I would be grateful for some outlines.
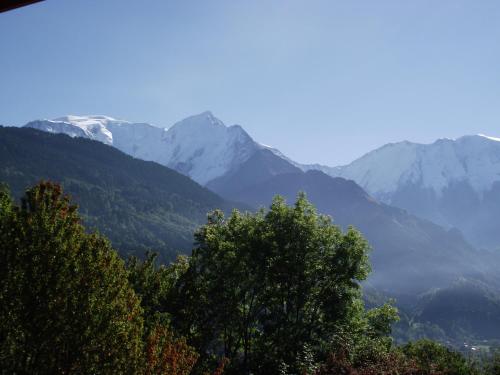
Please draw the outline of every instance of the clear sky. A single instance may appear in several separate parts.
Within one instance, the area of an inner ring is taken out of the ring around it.
[[[295,160],[335,165],[348,162],[368,151],[389,142],[404,140],[430,142],[437,138],[479,133],[500,137],[500,1],[496,0],[396,0],[392,1],[238,0],[49,0],[0,15],[0,123],[19,126],[35,118],[52,118],[67,114],[104,114],[132,121],[147,122],[166,127],[187,116],[209,110],[227,124],[239,123],[258,141],[276,147]]]

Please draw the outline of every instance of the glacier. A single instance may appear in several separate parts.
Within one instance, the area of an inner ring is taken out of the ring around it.
[[[329,169],[328,174],[353,180],[374,196],[386,202],[391,204],[391,195],[405,185],[417,185],[423,188],[430,189],[439,197],[446,188],[453,184],[460,183],[467,183],[479,194],[489,191],[495,183],[500,180],[500,143],[497,138],[480,135],[470,135],[454,139],[440,139],[430,144],[411,143],[407,141],[389,144],[368,153],[351,163],[345,166]]]
[[[240,125],[227,126],[209,111],[192,116],[178,122],[168,128],[164,128],[145,123],[135,123],[117,119],[107,116],[80,116],[70,115],[50,120],[38,120],[30,122],[24,126],[54,133],[62,133],[74,137],[82,137],[102,142],[111,145],[128,154],[140,159],[157,162],[183,173],[202,185],[233,170],[250,158],[256,151],[267,147],[255,142]]]

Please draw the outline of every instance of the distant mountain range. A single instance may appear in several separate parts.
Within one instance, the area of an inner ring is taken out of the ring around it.
[[[500,243],[499,217],[500,143],[498,139],[482,136],[468,136],[453,140],[439,140],[429,146],[405,142],[386,145],[345,166],[304,165],[290,159],[277,150],[254,141],[240,125],[226,126],[208,111],[181,121],[166,129],[143,123],[132,123],[103,116],[67,116],[52,120],[39,120],[28,123],[26,127],[44,130],[0,128],[0,181],[9,182],[17,197],[29,185],[44,177],[60,181],[79,203],[87,224],[105,233],[122,252],[139,254],[149,248],[161,252],[165,261],[179,252],[189,252],[194,228],[204,221],[206,212],[216,207],[250,209],[268,205],[275,194],[282,194],[291,204],[299,191],[304,191],[320,212],[331,215],[335,223],[345,228],[352,224],[361,231],[373,248],[371,255],[373,271],[366,286],[368,297],[382,300],[390,296],[396,296],[403,320],[395,328],[395,337],[401,340],[429,337],[461,343],[467,338],[487,339],[498,338],[497,319],[500,303],[499,251],[477,249],[496,249]],[[67,134],[75,139],[46,132]]]
[[[370,280],[377,288],[395,293],[412,292],[422,292],[431,287],[445,286],[460,277],[483,277],[485,265],[479,253],[467,243],[457,230],[450,231],[432,223],[380,202],[373,198],[354,182],[341,178],[329,176],[320,171],[304,170],[317,168],[332,174],[342,174],[344,169],[302,165],[291,160],[275,149],[257,143],[238,125],[227,127],[208,111],[181,121],[166,130],[146,124],[136,124],[101,116],[68,116],[53,120],[41,120],[30,122],[26,126],[54,133],[64,133],[74,137],[83,137],[96,140],[113,146],[137,158],[153,160],[188,176],[207,187],[228,201],[239,201],[254,207],[267,206],[275,194],[282,194],[292,203],[299,191],[305,191],[321,213],[332,215],[336,223],[344,227],[352,224],[364,233],[374,248],[372,258],[374,272]]]
[[[462,137],[455,140],[442,139],[430,144],[420,144],[405,142],[386,145],[365,155],[346,166],[326,169],[328,174],[354,180],[375,198],[383,202],[405,209],[414,214],[449,228],[454,227],[460,229],[468,240],[476,246],[500,250],[500,139],[479,135]]]
[[[55,133],[62,133],[97,140],[113,146],[137,158],[155,161],[186,175],[223,196],[245,201],[244,197],[238,195],[238,186],[261,182],[281,174],[312,170],[319,170],[331,176],[353,180],[378,201],[406,210],[410,213],[433,222],[448,229],[457,228],[463,233],[466,239],[476,247],[500,250],[500,173],[500,139],[483,136],[465,136],[456,140],[442,139],[428,145],[405,142],[389,144],[371,152],[346,166],[334,167],[301,164],[290,159],[277,150],[255,142],[241,126],[235,125],[227,127],[210,112],[204,112],[181,121],[166,129],[142,123],[132,123],[103,116],[67,116],[52,120],[39,120],[31,122],[25,126]]]
[[[477,251],[465,241],[459,231],[448,231],[431,222],[412,215],[403,210],[377,202],[354,182],[340,178],[333,178],[319,171],[298,172],[275,175],[264,181],[241,188],[237,175],[234,180],[226,180],[222,196],[241,201],[253,206],[264,206],[270,203],[275,193],[284,196],[288,202],[293,202],[298,191],[305,191],[309,200],[316,206],[319,212],[332,216],[336,224],[341,225],[344,229],[351,225],[359,229],[368,240],[373,248],[371,256],[373,271],[370,282],[379,289],[395,293],[419,293],[431,287],[444,286],[461,276],[480,277],[484,268],[482,260],[483,254]],[[238,186],[237,190],[228,192],[228,186]]]

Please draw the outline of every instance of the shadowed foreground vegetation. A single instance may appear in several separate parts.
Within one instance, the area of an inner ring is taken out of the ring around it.
[[[476,363],[432,341],[424,340],[396,347],[390,336],[392,324],[398,319],[397,310],[389,303],[373,309],[365,309],[360,283],[369,275],[368,244],[354,228],[343,232],[326,217],[318,214],[302,194],[292,208],[277,196],[269,209],[250,214],[235,212],[227,218],[219,210],[209,214],[207,223],[195,233],[196,244],[191,257],[182,257],[170,265],[159,265],[152,253],[143,260],[130,257],[125,263],[102,235],[86,233],[76,208],[54,183],[41,183],[27,191],[20,204],[14,202],[5,188],[0,191],[0,367],[5,374],[253,374],[356,374],[360,375],[391,374],[411,375],[438,374],[500,374],[500,361],[498,355]]]

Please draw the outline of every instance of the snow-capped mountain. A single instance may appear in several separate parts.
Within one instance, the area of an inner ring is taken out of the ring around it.
[[[237,167],[247,160],[255,152],[261,148],[239,125],[235,125],[227,127],[208,111],[199,115],[190,117],[177,123],[166,131],[162,140],[163,150],[159,162],[188,175],[199,183],[204,184],[215,178],[223,175]]]
[[[115,122],[118,121],[106,116],[90,116],[86,117],[80,116],[67,116],[51,120],[38,120],[30,122],[25,126],[53,133],[64,133],[72,137],[82,137],[100,141],[106,144],[113,145],[113,138],[111,133],[106,126],[111,122]]]
[[[406,289],[444,283],[463,273],[472,272],[470,267],[478,253],[463,238],[459,231],[446,229],[417,217],[421,216],[450,227],[459,227],[473,243],[486,247],[493,247],[500,242],[500,232],[497,224],[500,220],[500,196],[495,189],[497,179],[500,175],[500,142],[486,137],[463,137],[456,141],[440,140],[431,145],[421,145],[404,142],[385,146],[366,155],[348,166],[333,168],[317,165],[302,165],[289,159],[278,150],[256,142],[239,126],[226,126],[208,111],[181,121],[167,129],[145,124],[137,124],[101,116],[74,117],[70,116],[50,121],[36,121],[26,125],[38,129],[94,139],[111,145],[137,158],[155,161],[184,173],[229,201],[240,201],[254,207],[269,204],[274,194],[282,194],[291,203],[299,191],[305,191],[320,212],[332,215],[336,223],[346,227],[351,224],[362,230],[374,248],[373,265],[379,279],[371,279],[380,287],[394,288],[394,279],[399,288]],[[355,182],[380,199],[417,215],[380,203],[358,186]],[[304,170],[319,169],[339,179],[317,171],[304,172]],[[446,261],[450,267],[446,270],[441,265]]]
[[[500,201],[500,139],[481,135],[461,137],[455,140],[449,139],[441,139],[431,144],[418,144],[405,141],[386,145],[367,154],[346,166],[328,169],[328,174],[354,180],[375,198],[386,203],[406,209],[412,213],[449,227],[456,227],[462,230],[468,239],[477,245],[488,247],[500,247],[500,235],[496,223]]]
[[[411,213],[449,228],[454,227],[459,228],[471,242],[478,246],[500,248],[500,232],[496,223],[500,222],[500,139],[484,136],[465,136],[455,140],[441,139],[431,144],[418,144],[405,141],[386,145],[369,153],[348,165],[334,168],[320,165],[302,165],[288,158],[276,149],[256,142],[238,125],[226,126],[208,111],[185,119],[168,128],[160,128],[146,123],[133,123],[104,116],[67,116],[52,120],[33,121],[26,126],[55,133],[62,133],[97,140],[113,146],[137,158],[154,161],[179,171],[224,196],[227,190],[259,183],[277,175],[311,170],[319,170],[333,177],[341,177],[353,180],[379,201],[405,209]],[[228,186],[228,181],[232,181],[233,186]]]
[[[226,126],[210,112],[205,112],[189,117],[175,124],[169,128],[161,128],[145,123],[133,123],[104,116],[67,116],[51,120],[39,120],[30,122],[24,126],[54,133],[63,133],[73,137],[83,137],[99,141],[113,146],[135,157],[145,160],[154,161],[172,168],[190,177],[199,183],[204,184],[233,170],[250,158],[256,152],[267,147],[256,143],[239,125]]]
[[[330,174],[334,174],[354,180],[372,194],[381,199],[390,203],[392,195],[403,186],[412,185],[417,185],[430,190],[438,196],[443,195],[443,190],[456,183],[467,183],[474,191],[481,193],[490,190],[495,182],[500,180],[500,139],[480,135],[475,136],[465,136],[455,140],[447,139],[441,139],[431,144],[418,144],[405,141],[386,145],[367,154],[346,166],[330,170]]]

